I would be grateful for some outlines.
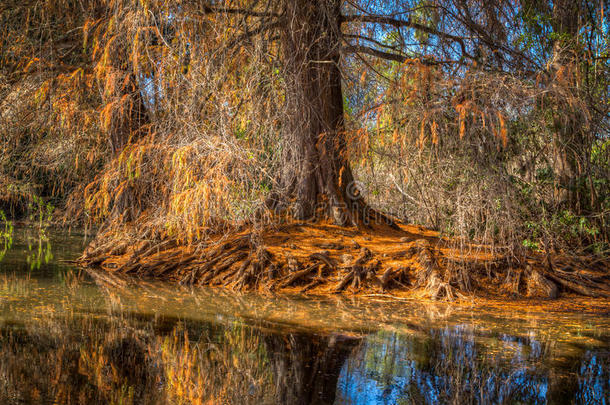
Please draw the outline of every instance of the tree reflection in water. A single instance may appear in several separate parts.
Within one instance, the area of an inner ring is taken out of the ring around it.
[[[70,319],[57,319],[35,325],[3,325],[0,337],[0,403],[149,404],[207,404],[212,403],[259,404],[274,403],[297,404],[333,404],[339,375],[344,361],[360,340],[336,335],[327,336],[249,327],[238,321],[225,325],[197,322],[182,323],[175,319],[150,320],[117,318],[105,323],[90,316]]]
[[[270,335],[266,337],[267,346],[272,354],[271,358],[273,367],[277,394],[276,403],[289,404],[334,404],[338,378],[342,367],[349,354],[358,343],[359,339],[338,335],[327,337],[317,335],[293,334],[285,335]]]
[[[604,403],[610,391],[609,355],[607,351],[583,348],[567,353],[556,342],[539,340],[535,336],[515,337],[506,335],[484,336],[475,334],[471,327],[458,325],[416,330],[412,334],[381,331],[363,338],[290,331],[270,324],[249,326],[240,321],[213,323],[123,316],[108,319],[92,316],[53,319],[29,325],[4,325],[0,338],[0,403],[149,404],[333,404],[504,403]]]
[[[475,336],[473,329],[458,325],[438,329],[431,329],[421,336],[382,332],[368,337],[358,350],[348,359],[342,370],[338,385],[338,404],[430,404],[445,403],[452,404],[475,403],[487,404],[520,403],[534,404],[551,403],[607,403],[610,390],[610,352],[604,351],[580,350],[576,353],[565,353],[551,341],[540,341],[531,336],[525,338],[505,335],[497,336]]]

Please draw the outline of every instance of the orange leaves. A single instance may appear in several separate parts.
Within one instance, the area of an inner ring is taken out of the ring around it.
[[[399,133],[398,128],[395,128],[393,132],[393,135],[392,140],[393,144],[397,144],[398,142],[399,137]]]
[[[435,120],[430,118],[430,114],[425,113],[423,118],[420,124],[418,141],[417,142],[417,146],[420,150],[424,148],[427,142],[426,128],[428,127],[430,135],[432,145],[438,145],[439,139],[438,128],[438,124]]]
[[[435,145],[439,144],[438,143],[438,125],[436,121],[433,121],[431,125],[432,143]]]
[[[86,50],[88,44],[92,29],[101,21],[103,20],[99,19],[95,20],[89,19],[87,19],[84,24],[82,29],[83,31],[83,50]]]
[[[109,191],[108,182],[109,178],[105,176],[93,182],[86,186],[83,193],[84,195],[84,207],[92,214],[94,218],[99,219],[106,215],[108,212],[111,200],[111,195]]]
[[[498,120],[499,131],[494,124],[491,126],[494,137],[500,139],[504,148],[506,148],[508,144],[508,135],[504,115],[500,111],[496,111],[496,115]]]
[[[99,64],[103,67],[111,66],[112,61],[115,57],[114,53],[119,49],[114,48],[115,42],[118,42],[118,37],[114,34],[106,43],[102,56],[101,60],[100,60]]]
[[[465,123],[466,116],[468,109],[471,105],[471,103],[467,102],[463,102],[465,103],[460,103],[455,106],[455,108],[458,113],[458,117],[459,133],[460,139],[463,139],[465,133],[466,127],[466,121]]]
[[[100,113],[100,117],[101,125],[102,128],[105,132],[109,132],[111,128],[111,125],[113,121],[113,107],[114,109],[113,103],[108,103],[102,110]]]
[[[102,130],[107,133],[111,133],[118,130],[126,130],[122,124],[129,120],[133,107],[133,98],[128,94],[124,94],[122,97],[113,99],[104,105],[99,114],[99,117]]]
[[[238,204],[239,197],[242,203],[246,196],[237,196],[233,194],[244,184],[239,181],[234,181],[231,171],[235,165],[251,164],[245,158],[243,162],[236,162],[231,155],[221,151],[219,147],[214,148],[215,153],[211,154],[207,148],[212,146],[195,142],[169,149],[165,148],[162,152],[165,156],[170,156],[167,163],[167,172],[163,174],[167,187],[162,190],[168,203],[165,227],[173,233],[179,233],[186,241],[191,242],[200,238],[202,234],[202,228],[209,224],[212,218],[216,219],[221,215],[236,215],[232,210],[234,204]],[[219,146],[224,140],[219,139],[208,139],[214,145]]]
[[[508,145],[508,133],[505,116],[500,110],[484,111],[480,110],[475,104],[470,101],[465,101],[455,105],[455,109],[458,114],[458,120],[459,136],[462,140],[466,134],[468,116],[473,118],[473,124],[478,125],[479,129],[487,130],[487,122],[489,119],[492,133],[493,133],[494,137],[500,139],[504,148]],[[497,125],[494,124],[494,120],[497,121]],[[480,121],[476,122],[478,117]]]
[[[79,68],[75,70],[70,74],[69,78],[74,81],[78,81],[80,83],[84,78],[84,72],[83,68]]]
[[[23,72],[26,73],[32,71],[36,69],[37,65],[40,61],[40,59],[36,57],[32,58],[31,58],[23,69]]]
[[[500,137],[502,141],[503,147],[507,148],[506,147],[508,142],[507,133],[504,117],[501,112],[498,111],[497,113],[500,125]]]

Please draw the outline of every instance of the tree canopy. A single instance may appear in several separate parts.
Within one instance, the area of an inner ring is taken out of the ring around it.
[[[449,234],[515,246],[540,248],[555,243],[605,251],[608,241],[608,177],[608,27],[605,1],[484,0],[237,0],[213,1],[111,0],[9,0],[0,5],[0,122],[3,152],[0,161],[0,199],[5,210],[22,211],[35,194],[63,207],[69,218],[83,218],[113,227],[129,225],[136,233],[165,232],[193,242],[232,223],[272,220],[286,215],[304,219],[329,219],[340,225],[366,226],[373,219],[396,217],[418,222]]]

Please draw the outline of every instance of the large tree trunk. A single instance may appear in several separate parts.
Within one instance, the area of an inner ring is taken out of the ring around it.
[[[288,118],[284,128],[282,151],[283,169],[279,176],[281,202],[292,207],[295,218],[309,220],[330,217],[339,225],[357,224],[362,218],[359,214],[365,206],[357,192],[347,192],[354,188],[353,177],[347,158],[347,146],[345,135],[343,100],[339,65],[340,55],[339,51],[340,41],[339,30],[340,0],[286,0],[283,29],[281,35],[285,68],[286,103],[288,110]]]

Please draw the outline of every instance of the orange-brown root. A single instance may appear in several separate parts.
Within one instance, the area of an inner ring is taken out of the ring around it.
[[[467,296],[555,298],[562,294],[573,294],[605,298],[610,298],[610,274],[606,268],[590,269],[576,269],[567,265],[562,258],[551,267],[548,257],[530,257],[520,261],[496,254],[484,246],[472,246],[469,254],[452,247],[451,241],[441,237],[437,233],[416,227],[401,225],[399,230],[387,228],[363,230],[347,229],[328,224],[298,225],[294,224],[254,234],[251,229],[245,229],[198,246],[179,244],[174,238],[130,244],[125,241],[104,244],[89,251],[80,260],[84,266],[99,267],[110,272],[170,280],[189,285],[221,286],[237,290],[280,291],[319,294],[345,293],[358,294],[374,294],[390,292],[394,295],[421,297],[437,300],[464,300]]]

